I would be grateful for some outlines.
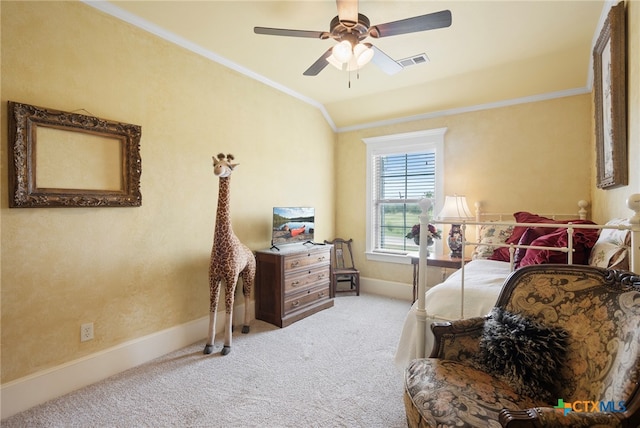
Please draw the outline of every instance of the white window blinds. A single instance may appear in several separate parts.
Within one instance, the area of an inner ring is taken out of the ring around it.
[[[421,211],[418,205],[418,201],[426,196],[434,197],[436,189],[436,151],[421,151],[423,152],[386,154],[374,156],[373,163],[374,170],[372,215],[375,240],[374,248],[379,251],[417,251],[418,247],[413,241],[405,237],[414,224],[418,223],[418,217]]]

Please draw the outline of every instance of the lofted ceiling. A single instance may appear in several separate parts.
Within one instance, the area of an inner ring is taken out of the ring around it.
[[[453,0],[410,1],[392,0],[359,0],[359,12],[367,16],[372,26],[447,9],[452,12],[452,26],[445,28],[376,39],[366,39],[395,60],[426,54],[429,62],[409,66],[392,76],[385,73],[371,62],[357,72],[340,71],[329,65],[315,77],[302,75],[336,41],[254,34],[254,26],[320,31],[329,31],[330,20],[338,14],[334,0],[258,1],[87,1],[88,4],[302,99],[320,108],[334,128],[339,131],[445,111],[519,100],[585,92],[589,89],[592,44],[605,4],[604,0],[465,1]]]

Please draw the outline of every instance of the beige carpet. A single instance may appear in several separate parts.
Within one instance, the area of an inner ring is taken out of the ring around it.
[[[213,355],[202,355],[204,340],[151,362],[21,413],[2,421],[1,427],[272,427],[379,427],[390,428],[406,426],[402,397],[402,373],[395,367],[393,359],[403,321],[410,307],[409,302],[364,294],[360,296],[340,295],[335,299],[335,306],[282,329],[261,321],[252,321],[250,334],[244,335],[236,328],[231,354],[220,357],[221,337],[217,338]]]

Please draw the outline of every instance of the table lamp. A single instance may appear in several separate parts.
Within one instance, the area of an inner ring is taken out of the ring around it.
[[[465,196],[453,195],[455,196],[446,196],[444,205],[437,218],[444,221],[454,222],[451,227],[447,242],[451,252],[450,256],[456,258],[461,258],[463,247],[462,243],[463,239],[460,223],[465,220],[473,219],[473,217],[467,203]]]

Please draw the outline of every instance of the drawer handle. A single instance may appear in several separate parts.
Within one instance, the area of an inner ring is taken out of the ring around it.
[[[295,287],[300,285],[301,284],[300,281],[293,281],[291,284],[292,287]]]
[[[320,256],[322,257],[318,257],[318,261],[322,261],[326,259],[326,256]]]
[[[326,275],[323,273],[322,274],[318,274],[318,279],[322,279],[325,278]]]
[[[292,268],[298,266],[300,263],[300,261],[298,260],[293,262],[292,261],[291,266]]]
[[[318,297],[323,297],[325,296],[325,292],[323,291],[318,293]]]
[[[299,306],[300,304],[301,303],[297,300],[293,302],[292,301],[292,306],[295,307]]]

